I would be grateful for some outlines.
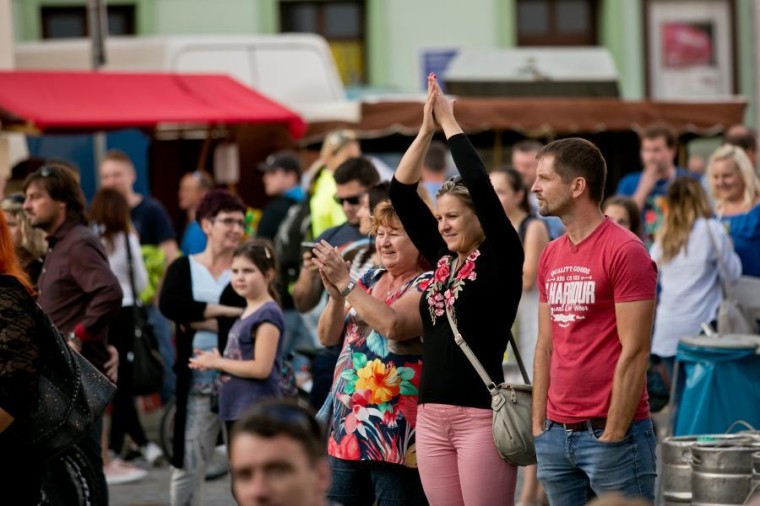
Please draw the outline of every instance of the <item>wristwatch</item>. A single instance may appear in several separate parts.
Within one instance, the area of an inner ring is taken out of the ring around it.
[[[346,286],[340,293],[341,296],[345,298],[349,295],[351,291],[355,288],[356,284],[356,282],[352,280],[350,280],[348,284]]]

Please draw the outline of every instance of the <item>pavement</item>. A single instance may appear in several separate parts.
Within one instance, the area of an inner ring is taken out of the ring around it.
[[[109,505],[114,506],[161,506],[168,505],[170,501],[169,493],[170,487],[170,466],[165,462],[156,467],[148,467],[145,463],[135,462],[148,471],[148,475],[143,479],[132,483],[109,486]],[[236,505],[231,496],[229,474],[215,480],[205,482],[202,504],[206,506],[221,506]],[[150,440],[158,442],[158,429],[163,409],[159,408],[149,412],[140,412],[146,434]],[[110,425],[110,420],[106,419],[106,427]]]

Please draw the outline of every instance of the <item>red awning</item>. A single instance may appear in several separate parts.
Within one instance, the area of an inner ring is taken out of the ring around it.
[[[161,124],[188,125],[285,124],[294,138],[299,138],[305,133],[306,125],[300,116],[274,101],[224,75],[93,72],[0,72],[0,121],[4,128],[13,127],[39,131],[70,131],[103,130],[133,127],[155,127]]]

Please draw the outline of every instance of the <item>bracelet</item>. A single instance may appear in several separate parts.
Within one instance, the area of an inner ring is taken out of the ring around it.
[[[342,290],[341,289],[340,295],[345,298],[349,295],[351,291],[355,288],[356,284],[356,282],[352,280],[350,280],[346,287]]]
[[[73,342],[77,347],[81,348],[82,344],[81,340],[78,338],[76,334],[72,331],[67,336],[68,341]]]

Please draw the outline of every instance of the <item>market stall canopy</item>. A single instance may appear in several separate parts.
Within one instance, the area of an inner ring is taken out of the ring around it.
[[[180,128],[184,125],[196,127],[200,125],[213,126],[245,124],[285,124],[293,138],[300,138],[306,130],[306,125],[300,116],[283,106],[224,75],[205,74],[129,73],[95,72],[0,72],[0,121],[3,129],[20,130],[32,133],[67,132],[105,130],[135,127],[152,128],[168,125]]]
[[[694,134],[702,136],[717,135],[733,124],[743,123],[746,101],[741,99],[722,101],[691,101],[685,102],[632,101],[609,98],[481,98],[463,97],[456,100],[455,111],[458,122],[467,134],[498,130],[513,130],[530,137],[566,135],[607,131],[637,131],[655,121],[668,123],[680,134]],[[394,134],[415,135],[421,124],[423,101],[381,101],[363,102],[361,108],[361,121],[357,123],[328,122],[310,123],[305,142],[313,142],[320,139],[329,131],[336,128],[353,128],[361,138],[377,138]]]

